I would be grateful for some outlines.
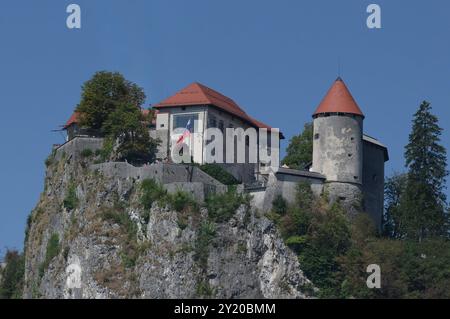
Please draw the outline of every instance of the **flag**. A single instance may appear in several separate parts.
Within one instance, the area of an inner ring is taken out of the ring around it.
[[[177,141],[177,145],[183,142],[186,138],[190,137],[191,131],[190,133],[191,127],[191,119],[188,120],[190,121],[188,121],[184,132]]]

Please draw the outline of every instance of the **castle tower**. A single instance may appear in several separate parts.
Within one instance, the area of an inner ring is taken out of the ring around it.
[[[354,205],[361,202],[363,169],[363,124],[364,116],[342,79],[338,78],[333,84],[313,115],[313,124],[314,128],[313,139],[313,160],[311,171],[319,173],[326,177],[326,182],[325,189],[328,193],[332,201],[339,199],[342,203]]]

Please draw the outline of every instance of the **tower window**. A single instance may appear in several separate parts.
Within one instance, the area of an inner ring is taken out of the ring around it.
[[[352,153],[351,155],[349,152],[348,157],[352,157]]]
[[[373,174],[372,178],[374,182],[377,182],[378,180],[378,178],[377,174]]]
[[[351,141],[354,141],[354,137],[351,137]]]
[[[315,140],[319,139],[319,135],[320,136],[317,132],[314,136],[314,139],[317,139]]]
[[[357,180],[358,178],[358,176],[354,176],[354,179]]]

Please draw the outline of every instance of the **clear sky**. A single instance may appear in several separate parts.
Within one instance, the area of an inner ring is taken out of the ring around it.
[[[118,71],[144,88],[148,96],[147,104],[156,103],[192,82],[198,81],[231,97],[254,117],[282,130],[288,139],[300,131],[338,74],[338,60],[342,61],[341,74],[366,116],[364,132],[379,139],[389,147],[391,160],[387,163],[386,174],[403,170],[403,148],[408,138],[412,115],[422,100],[429,99],[445,131],[441,142],[450,150],[450,2],[445,0],[418,1],[406,0],[389,1],[385,0],[269,0],[189,0],[70,0],[0,0],[0,76],[1,138],[0,221],[0,248],[22,248],[26,218],[37,202],[43,188],[45,167],[43,162],[50,152],[52,144],[63,142],[62,135],[50,132],[66,121],[79,100],[81,84],[99,70]],[[66,7],[71,3],[80,4],[82,11],[82,30],[69,30],[66,26]],[[380,4],[382,11],[382,30],[369,30],[366,25],[366,8],[371,3]]]

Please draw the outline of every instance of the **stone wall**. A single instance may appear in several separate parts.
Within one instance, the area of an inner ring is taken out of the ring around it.
[[[269,173],[267,185],[263,188],[250,189],[249,192],[253,197],[253,205],[263,212],[269,211],[272,207],[272,203],[277,195],[282,195],[287,202],[292,204],[295,203],[297,185],[302,182],[306,182],[311,184],[311,188],[314,194],[318,196],[322,193],[325,177],[316,173],[291,169],[280,168],[276,171],[273,171]]]
[[[97,150],[102,149],[103,145],[103,138],[79,137],[75,137],[75,138],[58,147],[56,150],[55,157],[56,160],[59,161],[63,155],[68,157],[72,157],[73,159],[78,160],[81,155],[82,150],[91,149],[94,153]]]
[[[385,151],[386,150],[372,143],[364,141],[364,153],[363,176],[363,209],[371,216],[378,228],[381,228],[382,217],[384,206],[384,173]]]
[[[243,183],[248,184],[252,183],[256,181],[255,174],[255,172],[257,168],[257,164],[228,164],[224,163],[222,164],[217,164],[227,171],[229,173],[235,177],[239,182]]]
[[[197,167],[188,165],[160,163],[157,163],[140,167],[136,167],[128,163],[122,162],[106,162],[108,163],[94,164],[90,166],[91,170],[100,172],[106,177],[116,179],[133,179],[139,181],[146,179],[153,179],[164,185],[170,192],[174,192],[179,189],[191,193],[201,201],[210,193],[216,192],[221,193],[226,192],[227,187]]]

